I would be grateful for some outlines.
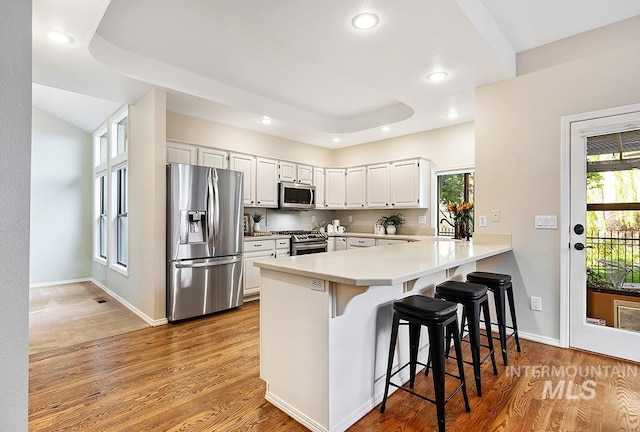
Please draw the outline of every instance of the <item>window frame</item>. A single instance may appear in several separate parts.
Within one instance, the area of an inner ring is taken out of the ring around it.
[[[439,208],[440,204],[439,195],[439,176],[458,174],[471,174],[475,175],[475,166],[471,165],[463,165],[461,166],[449,167],[433,170],[432,179],[432,197],[431,226],[434,230],[434,234],[437,236],[450,237],[449,235],[439,233]],[[475,217],[475,208],[471,210],[472,214],[472,221]],[[465,191],[466,197],[468,200],[468,191]],[[475,190],[474,192],[474,200],[475,198]]]
[[[108,264],[109,250],[109,207],[108,203],[109,191],[108,162],[108,128],[106,122],[93,134],[94,140],[94,235],[93,260],[105,266]],[[106,136],[107,153],[105,154],[106,160],[101,161],[102,139]],[[106,214],[106,219],[104,222],[104,235],[102,238],[102,219]],[[102,256],[102,248],[103,242],[105,247],[105,256]]]

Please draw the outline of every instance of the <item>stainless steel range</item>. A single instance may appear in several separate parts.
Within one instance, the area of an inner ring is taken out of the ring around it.
[[[323,252],[327,252],[327,234],[319,231],[311,231],[297,230],[295,231],[281,231],[273,232],[274,234],[285,235],[290,235],[291,237],[290,255],[293,256],[310,254]]]

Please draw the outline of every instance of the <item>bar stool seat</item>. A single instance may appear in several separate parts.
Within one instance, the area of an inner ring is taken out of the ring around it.
[[[487,342],[486,346],[481,343],[480,323],[481,313],[484,313],[484,318],[490,330],[490,323],[489,305],[487,291],[487,286],[474,283],[458,281],[446,281],[436,286],[436,297],[461,304],[463,309],[461,328],[461,334],[464,334],[465,325],[465,321],[468,321],[469,345],[470,343],[472,362],[466,361],[464,362],[473,365],[476,390],[478,396],[482,396],[481,377],[481,365],[489,358],[491,359],[494,375],[497,375],[497,370],[494,353],[492,336],[490,331],[486,332]],[[481,347],[489,348],[486,356],[481,357]]]
[[[494,301],[501,348],[504,366],[508,365],[507,346],[507,338],[514,337],[516,343],[517,351],[521,353],[521,349],[519,340],[515,307],[512,284],[510,275],[497,273],[477,271],[467,274],[467,281],[485,285],[494,294]],[[508,302],[510,311],[511,321],[511,326],[506,324],[506,302]],[[512,331],[507,333],[507,328]]]
[[[392,386],[421,398],[436,405],[438,426],[439,432],[445,432],[445,404],[460,390],[462,390],[466,412],[470,411],[464,376],[457,312],[457,304],[449,301],[418,295],[413,295],[393,302],[393,318],[384,394],[380,409],[381,414],[385,411],[389,388]],[[431,362],[435,396],[435,401],[412,390],[414,385],[417,364],[429,369],[429,365],[419,362],[417,358],[419,348],[420,330],[422,326],[427,326],[429,337],[429,355]],[[410,349],[409,362],[403,365],[396,371],[392,373],[393,362],[398,334],[399,325],[409,325],[409,343]],[[458,375],[454,375],[445,371],[445,331],[448,338],[453,338],[457,361]],[[391,378],[408,366],[410,367],[409,388],[391,382]],[[445,375],[457,378],[460,382],[447,398],[445,396]]]

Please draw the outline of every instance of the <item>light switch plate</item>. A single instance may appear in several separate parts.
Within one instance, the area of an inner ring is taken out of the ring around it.
[[[535,229],[553,229],[553,230],[557,229],[557,215],[535,215]]]

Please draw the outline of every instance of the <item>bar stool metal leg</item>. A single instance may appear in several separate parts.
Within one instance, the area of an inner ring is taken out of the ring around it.
[[[514,301],[513,290],[512,285],[509,285],[506,290],[507,292],[507,296],[509,304],[510,312],[516,345],[518,352],[521,352],[520,344],[519,340],[517,324]]]
[[[505,298],[506,290],[497,288],[492,290],[494,297],[496,309],[496,315],[500,342],[503,360],[503,363],[506,367],[508,364],[507,349],[507,338],[506,327],[505,314],[506,316]]]
[[[398,314],[394,311],[393,316],[392,329],[390,341],[389,353],[387,365],[387,371],[385,383],[385,387],[383,399],[380,410],[381,413],[384,413],[386,408],[386,402],[388,395],[389,387],[394,355],[398,332],[399,324],[400,319]]]

